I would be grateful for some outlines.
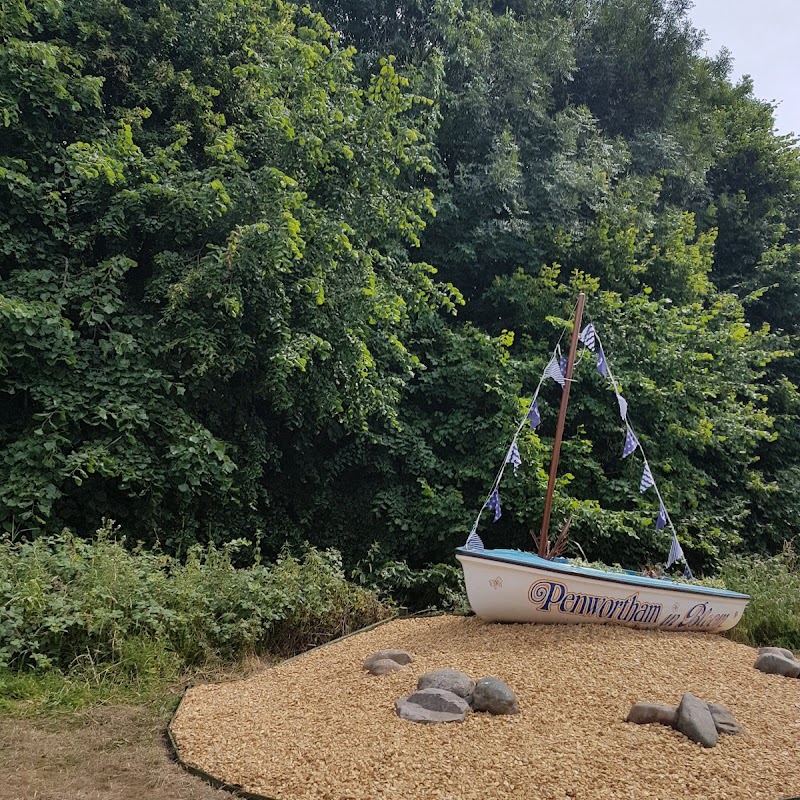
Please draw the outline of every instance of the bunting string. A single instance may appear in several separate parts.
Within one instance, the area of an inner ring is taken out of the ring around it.
[[[619,407],[620,414],[626,425],[626,439],[623,451],[623,459],[639,449],[644,462],[644,466],[640,484],[640,492],[646,492],[650,487],[654,489],[659,505],[659,510],[656,522],[656,530],[661,531],[664,527],[669,526],[672,536],[672,544],[667,560],[667,569],[676,561],[672,558],[674,546],[677,546],[679,553],[677,560],[685,564],[684,577],[691,576],[691,571],[678,541],[676,530],[669,515],[653,475],[641,444],[635,434],[632,423],[628,414],[628,403],[622,394],[603,350],[601,340],[594,327],[590,321],[581,333],[582,341],[585,333],[587,339],[591,336],[595,343],[598,360],[598,371],[611,382]],[[590,326],[592,331],[587,332]]]
[[[517,469],[521,463],[517,440],[522,429],[527,422],[532,430],[542,423],[537,400],[541,388],[547,378],[551,377],[563,387],[565,383],[565,377],[558,360],[561,354],[561,342],[567,331],[566,327],[562,332],[535,390],[528,410],[515,431],[507,455],[496,476],[491,490],[479,512],[467,541],[472,540],[473,545],[477,545],[476,539],[480,541],[477,530],[483,511],[487,508],[494,512],[494,521],[498,520],[502,514],[499,493],[499,487],[506,467],[510,462],[516,473]],[[570,316],[574,316],[574,306]]]
[[[585,347],[584,354],[587,350],[595,355],[597,371],[611,382],[617,402],[621,419],[625,423],[626,435],[622,457],[627,458],[639,449],[644,464],[639,487],[641,493],[653,488],[658,501],[658,515],[656,519],[656,530],[660,531],[668,526],[672,534],[672,541],[667,560],[667,568],[678,562],[684,562],[683,576],[690,580],[692,576],[675,529],[657,485],[641,444],[635,433],[629,414],[628,402],[621,392],[605,353],[602,343],[593,323],[589,322],[579,334],[579,340]],[[466,544],[467,549],[477,551],[485,549],[477,530],[484,509],[492,510],[495,523],[502,517],[502,510],[499,488],[506,466],[511,464],[515,474],[522,462],[517,439],[526,422],[532,431],[542,423],[538,403],[538,393],[547,378],[554,380],[563,388],[566,382],[567,359],[562,355],[561,342],[566,332],[566,328],[562,333],[542,374],[526,414],[520,422],[513,436],[505,458],[497,474],[491,490],[478,514]]]

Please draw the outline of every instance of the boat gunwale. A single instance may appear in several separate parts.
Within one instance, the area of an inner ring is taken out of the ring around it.
[[[569,575],[631,586],[645,587],[649,589],[706,595],[739,600],[751,600],[752,596],[725,589],[675,582],[665,579],[651,578],[641,575],[628,575],[624,573],[606,573],[597,569],[546,561],[535,555],[519,551],[526,559],[535,558],[545,563],[533,563],[529,561],[515,560],[509,556],[488,555],[493,551],[474,551],[461,547],[455,549],[456,557],[461,555],[528,569],[545,571],[563,575]]]

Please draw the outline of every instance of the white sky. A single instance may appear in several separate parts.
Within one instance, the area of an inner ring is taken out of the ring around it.
[[[776,127],[780,133],[800,133],[800,0],[694,0],[695,7],[689,12],[695,26],[707,33],[706,53],[714,56],[723,47],[727,47],[733,57],[733,80],[749,73],[754,82],[754,94],[759,98],[779,103],[776,113]]]

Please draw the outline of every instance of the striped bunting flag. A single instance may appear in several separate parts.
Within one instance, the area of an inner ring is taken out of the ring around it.
[[[586,345],[591,352],[595,352],[596,346],[596,337],[593,323],[589,323],[584,327],[579,336],[579,341]]]
[[[684,569],[682,575],[685,580],[692,580],[693,576],[688,564],[684,561]]]
[[[532,431],[541,423],[537,400],[534,400],[529,411],[527,415],[528,420]]]
[[[475,528],[473,528],[466,542],[465,547],[468,550],[479,552],[484,551],[485,547]]]
[[[563,389],[565,383],[565,379],[557,359],[553,356],[544,371],[544,377],[550,377],[562,386]]]
[[[667,568],[669,568],[678,561],[685,561],[685,557],[683,551],[675,533],[673,532],[672,540],[667,562]]]
[[[494,522],[498,521],[502,515],[502,513],[498,489],[495,488],[486,502],[485,507],[493,511],[494,513]]]
[[[608,371],[606,359],[603,351],[602,347],[597,347],[597,369],[600,374],[604,377],[608,378]]]
[[[660,504],[659,512],[657,517],[656,524],[656,530],[658,531],[662,529],[666,526],[667,522],[667,515],[666,510],[662,504]]]
[[[644,468],[640,484],[640,492],[644,492],[651,487],[655,486],[655,482],[651,472],[648,464],[646,462]]]
[[[623,458],[627,457],[635,451],[639,444],[631,428],[627,426],[626,438],[623,451]]]
[[[512,464],[514,471],[515,476],[520,465],[521,465],[522,461],[517,442],[516,439],[512,443],[506,457],[506,463]]]

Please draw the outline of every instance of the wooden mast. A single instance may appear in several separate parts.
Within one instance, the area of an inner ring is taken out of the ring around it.
[[[564,385],[555,435],[552,458],[541,529],[539,538],[538,555],[543,558],[547,557],[549,549],[549,529],[552,506],[552,500],[557,473],[564,426],[579,335],[585,298],[585,293],[580,293],[577,301]]]

